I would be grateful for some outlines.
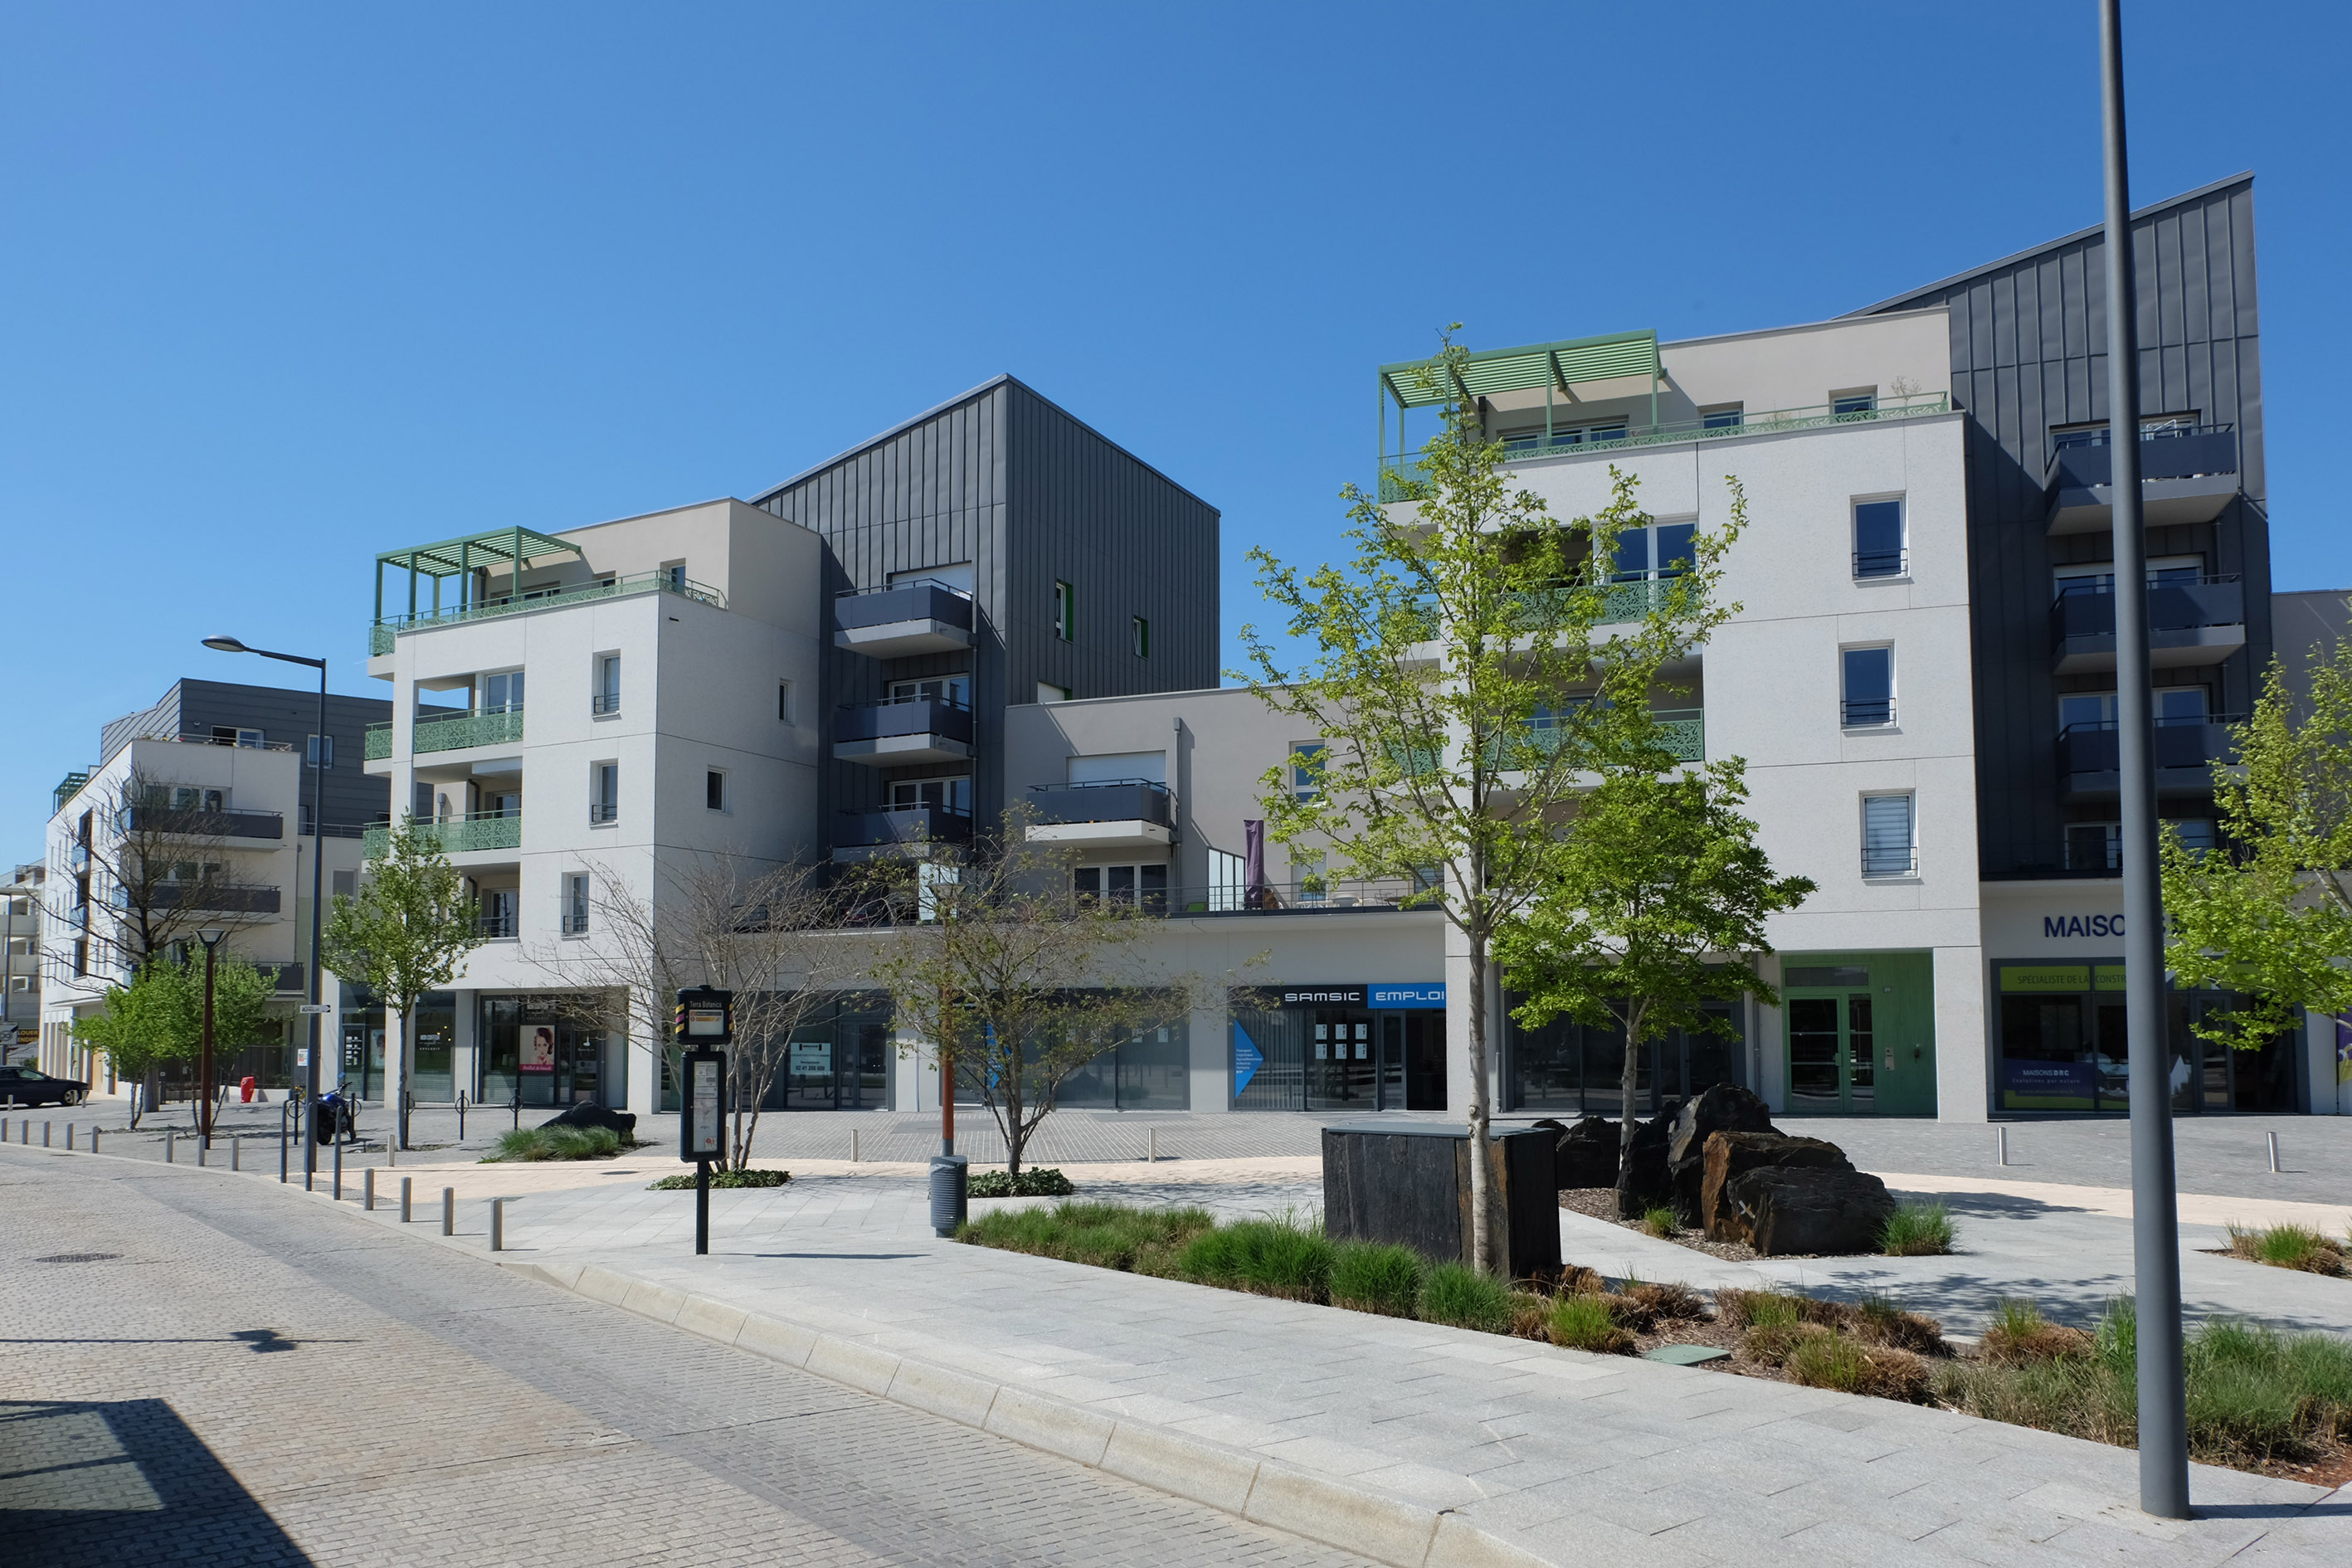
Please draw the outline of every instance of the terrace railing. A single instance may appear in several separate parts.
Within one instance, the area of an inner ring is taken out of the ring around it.
[[[667,573],[657,572],[503,596],[454,607],[384,616],[371,628],[370,655],[390,654],[398,634],[432,627],[653,592],[667,592],[700,603],[724,608],[724,595],[715,588],[678,578]]]

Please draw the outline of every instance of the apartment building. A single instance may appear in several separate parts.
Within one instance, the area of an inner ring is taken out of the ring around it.
[[[69,1031],[147,952],[192,951],[200,929],[226,930],[228,949],[276,971],[278,992],[289,1017],[306,991],[311,888],[310,786],[315,769],[322,806],[320,841],[332,887],[349,891],[361,864],[362,825],[384,811],[383,787],[359,766],[365,727],[389,710],[383,700],[330,697],[326,734],[319,735],[316,695],[283,689],[183,679],[152,706],[103,726],[98,763],[68,773],[55,789],[43,870],[47,892],[41,935],[40,1060],[45,1070],[81,1079],[100,1093],[117,1089],[105,1061],[75,1043]],[[263,1088],[284,1089],[294,1079],[296,1041],[283,1031],[274,1039],[235,1054],[219,1069],[225,1082],[252,1075]]]
[[[5,927],[5,965],[0,965],[0,1059],[11,1062],[32,1057],[39,1040],[41,948],[40,927],[47,868],[41,861],[15,866],[7,887],[0,889],[0,921]]]
[[[509,527],[386,552],[378,558],[370,672],[393,683],[392,719],[369,732],[366,766],[402,811],[426,824],[479,897],[485,939],[450,991],[428,1000],[409,1050],[387,1047],[386,1093],[404,1068],[418,1098],[655,1108],[666,1095],[654,1041],[629,1037],[625,1008],[580,1005],[609,984],[619,935],[598,928],[599,888],[621,888],[658,919],[695,863],[850,862],[919,842],[950,847],[1003,808],[1008,708],[1048,699],[1199,687],[1216,679],[1216,510],[1015,380],[1002,376],[762,493],[551,533]],[[789,1104],[833,1108],[914,1102],[876,1002],[853,994],[796,1044]]]

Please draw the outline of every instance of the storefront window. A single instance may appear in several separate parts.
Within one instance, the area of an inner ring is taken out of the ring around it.
[[[2129,1110],[2129,1054],[2124,992],[2125,967],[2119,963],[1996,963],[2000,1053],[1998,1108],[2001,1110],[2123,1113]],[[2199,1042],[2190,1026],[2208,1011],[2227,1007],[2226,994],[2168,989],[2164,995],[2170,1065],[2167,1077],[2175,1110],[2227,1109],[2230,1063],[2215,1058],[2216,1047]]]
[[[415,1019],[416,1037],[412,1055],[413,1069],[409,1090],[419,1103],[453,1103],[456,1092],[453,1064],[456,1013],[454,994],[445,992],[429,993],[419,1004]]]
[[[583,1021],[589,1015],[570,999],[490,996],[482,998],[479,1030],[480,1098],[486,1103],[519,1103],[527,1108],[554,1108],[586,1102],[610,1105],[625,1099],[625,1086],[617,1071],[608,1078],[605,1069],[606,1031]]]
[[[1234,1109],[1342,1112],[1445,1109],[1444,985],[1432,982],[1422,984],[1331,985],[1238,990],[1228,994]]]
[[[1561,1017],[1532,1030],[1511,1019],[1506,1021],[1510,1110],[1615,1117],[1622,1113],[1624,1049],[1622,1027],[1587,1026]],[[1679,1030],[1646,1043],[1637,1061],[1635,1113],[1642,1116],[1656,1114],[1661,1099],[1686,1098],[1717,1083],[1746,1086],[1745,1009],[1725,1002],[1706,1009],[1731,1028],[1728,1037]],[[1517,1005],[1518,997],[1506,995],[1507,1009]]]

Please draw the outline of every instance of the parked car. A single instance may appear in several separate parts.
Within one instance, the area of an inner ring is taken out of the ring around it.
[[[0,1067],[0,1105],[10,1103],[22,1107],[53,1104],[70,1106],[82,1102],[88,1088],[78,1080],[54,1077],[28,1065]]]

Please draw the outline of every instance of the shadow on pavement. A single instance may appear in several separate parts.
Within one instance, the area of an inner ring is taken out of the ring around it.
[[[163,1400],[144,1399],[115,1402],[0,1402],[0,1529],[12,1561],[133,1564],[221,1560],[263,1568],[311,1563]]]

